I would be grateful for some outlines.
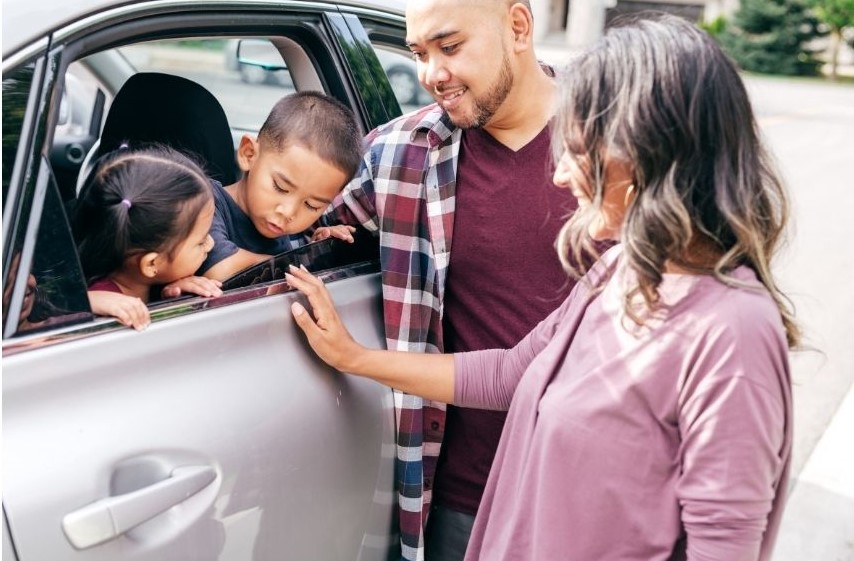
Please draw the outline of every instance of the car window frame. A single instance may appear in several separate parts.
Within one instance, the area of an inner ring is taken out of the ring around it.
[[[267,24],[268,35],[280,35],[273,30],[280,29],[280,22],[290,19],[299,22],[305,8],[299,3],[287,3],[293,10],[283,10],[281,3],[275,6],[277,26],[271,29],[269,19],[264,17],[274,8],[272,4],[251,14],[238,24],[234,24],[228,12],[218,11],[189,22],[183,20],[191,10],[184,12],[173,7],[168,13],[154,13],[141,20],[127,21],[130,17],[113,9],[114,21],[99,15],[102,24],[97,31],[87,35],[81,22],[76,22],[54,34],[54,44],[49,56],[51,63],[42,65],[51,70],[50,78],[42,85],[38,128],[41,134],[34,135],[33,149],[39,156],[40,166],[47,166],[45,172],[49,174],[47,156],[52,141],[51,132],[58,116],[58,102],[62,94],[61,84],[57,85],[71,63],[96,50],[125,43],[132,43],[153,28],[157,28],[159,37],[193,37],[193,29],[202,26],[208,29],[212,20],[222,18],[223,24],[221,36],[250,35],[254,25],[258,36],[264,31],[261,22]],[[328,94],[350,100],[350,106],[358,105],[362,112],[357,112],[366,131],[384,122],[388,113],[369,112],[365,110],[366,98],[372,104],[383,98],[377,92],[375,83],[361,85],[350,72],[351,66],[360,64],[359,60],[346,57],[340,42],[348,39],[349,28],[340,26],[342,17],[335,6],[309,3],[317,17],[311,24],[321,28],[313,30],[313,36],[300,37],[303,48],[308,49]],[[112,318],[95,318],[74,326],[59,326],[44,332],[13,337],[10,323],[4,328],[3,355],[19,353],[33,348],[125,328]],[[273,285],[249,287],[229,292],[220,299],[195,297],[155,304],[151,308],[152,322],[216,307],[238,303],[291,290],[282,278]],[[379,271],[377,262],[343,266],[323,272],[326,281]],[[29,254],[23,258],[15,282],[13,297],[20,309],[26,279],[33,261],[32,248],[28,247]],[[32,217],[24,222],[31,238],[37,233],[40,217]],[[176,24],[166,25],[168,31],[162,31],[165,20],[174,20]],[[15,235],[13,241],[23,243],[24,237]],[[128,11],[134,12],[134,6],[127,6]],[[4,261],[4,274],[9,269]]]
[[[13,56],[3,64],[3,75],[19,70],[29,64],[34,65],[27,104],[22,121],[17,150],[3,206],[3,294],[12,282],[12,288],[8,304],[4,302],[3,327],[3,342],[17,331],[17,323],[8,319],[19,317],[26,291],[26,283],[34,258],[33,252],[41,219],[41,211],[51,175],[41,148],[50,144],[49,123],[56,119],[59,108],[52,105],[52,94],[57,76],[55,55],[48,52],[49,42],[47,38],[37,42],[35,48],[29,48],[20,56]],[[11,267],[16,255],[19,260],[17,267]]]
[[[358,7],[347,7],[346,11],[358,20],[360,29],[366,34],[371,54],[366,56],[378,57],[374,52],[378,49],[383,49],[411,59],[415,62],[406,44],[405,27],[405,17],[401,14],[395,14]],[[421,108],[434,103],[431,93],[425,91],[424,99],[430,98],[429,102],[419,101],[414,107]],[[386,79],[379,82],[378,87],[382,88],[387,87],[393,97],[394,95],[384,68],[383,75]],[[398,116],[404,112],[404,108],[397,104],[401,112],[394,116]],[[408,105],[405,111],[411,111],[413,105]],[[417,77],[417,67],[414,71]]]

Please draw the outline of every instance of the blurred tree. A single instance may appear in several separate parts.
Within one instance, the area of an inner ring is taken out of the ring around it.
[[[810,0],[814,12],[820,21],[828,27],[831,35],[830,57],[831,71],[831,77],[836,80],[839,49],[843,40],[843,34],[847,28],[854,30],[854,0]]]
[[[820,63],[815,57],[815,52],[807,46],[808,42],[824,34],[819,28],[819,22],[809,9],[808,0],[742,0],[739,8],[733,15],[720,39],[723,46],[744,70],[772,74],[797,75],[817,75]]]
[[[34,64],[30,63],[22,67],[6,72],[2,76],[2,198],[5,212],[5,205],[17,151],[21,138],[21,131],[34,75]]]
[[[714,20],[708,21],[701,21],[699,24],[700,28],[708,33],[717,40],[720,41],[721,35],[725,33],[727,26],[727,19],[723,16],[717,16]]]

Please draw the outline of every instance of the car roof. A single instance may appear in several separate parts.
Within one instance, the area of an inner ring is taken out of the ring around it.
[[[2,52],[4,58],[33,42],[64,26],[84,18],[115,8],[128,5],[163,4],[177,5],[182,2],[164,2],[160,0],[143,1],[115,0],[21,0],[2,0]],[[309,2],[315,5],[324,3],[371,8],[403,15],[406,0],[321,0],[321,2]],[[239,6],[242,0],[186,0],[187,4],[199,5],[203,3],[213,6]],[[248,4],[282,6],[281,0],[247,0]],[[299,4],[297,0],[292,4]]]

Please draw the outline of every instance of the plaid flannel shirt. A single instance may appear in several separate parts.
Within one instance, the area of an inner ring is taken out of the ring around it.
[[[335,200],[324,219],[326,223],[360,224],[369,230],[379,232],[386,341],[388,349],[413,352],[443,352],[442,305],[452,237],[457,170],[461,131],[450,122],[442,109],[435,104],[396,119],[372,131],[367,138],[369,148],[354,179]],[[445,405],[395,391],[397,422],[396,482],[398,491],[402,555],[405,560],[419,561],[424,558],[424,528],[431,498],[432,483],[444,428]]]

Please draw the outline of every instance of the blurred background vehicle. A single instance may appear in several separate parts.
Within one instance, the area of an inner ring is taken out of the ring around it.
[[[255,38],[228,40],[225,50],[225,65],[227,69],[239,73],[241,80],[248,84],[263,84],[293,89],[293,81],[290,73],[273,46],[268,40]],[[374,51],[384,70],[390,85],[398,101],[405,110],[430,103],[434,100],[419,82],[414,59],[400,51],[379,47]]]

